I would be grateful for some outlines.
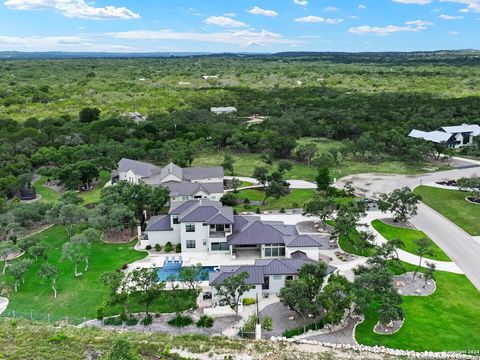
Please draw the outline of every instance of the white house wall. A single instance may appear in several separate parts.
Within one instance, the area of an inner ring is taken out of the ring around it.
[[[142,178],[142,177],[135,174],[132,170],[128,170],[127,172],[119,172],[119,180],[122,181],[127,181],[133,184],[139,184]]]
[[[193,183],[219,183],[219,182],[223,183],[224,178],[223,177],[221,178],[210,178],[194,180],[190,181]]]
[[[203,223],[195,223],[190,223],[195,225],[195,232],[186,232],[186,227],[187,223],[182,223],[180,226],[180,236],[181,240],[182,252],[203,252],[207,253],[208,251],[209,225],[203,227]],[[195,248],[187,248],[186,243],[187,240],[195,240],[196,246]]]
[[[160,244],[161,246],[165,246],[167,242],[169,242],[173,245],[179,244],[180,242],[180,235],[178,231],[147,231],[148,237],[148,242],[151,246],[155,246],[156,244]]]

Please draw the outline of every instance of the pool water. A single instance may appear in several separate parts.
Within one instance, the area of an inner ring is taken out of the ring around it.
[[[181,267],[182,266],[177,266],[179,267],[161,267],[157,268],[158,277],[160,281],[167,281],[171,276],[172,278],[172,275],[175,280],[179,280],[179,271]],[[216,267],[214,266],[201,266],[204,271],[204,276],[200,279],[196,279],[199,280],[205,281],[208,280],[209,274],[210,272],[214,272]]]

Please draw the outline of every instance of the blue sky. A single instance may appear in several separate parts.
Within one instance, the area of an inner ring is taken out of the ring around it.
[[[0,0],[0,50],[39,51],[171,52],[178,51],[229,52],[324,51],[404,51],[450,49],[480,49],[480,0],[330,0],[99,0]]]

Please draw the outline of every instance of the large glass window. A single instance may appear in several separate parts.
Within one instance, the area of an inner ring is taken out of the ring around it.
[[[269,245],[265,245],[264,250],[264,256],[267,257],[284,257],[285,255],[285,246],[281,244],[271,244]]]
[[[186,240],[186,247],[190,249],[195,248],[196,248],[196,244],[195,240]]]
[[[186,232],[195,232],[195,224],[186,224]]]
[[[214,251],[227,251],[229,250],[229,246],[227,243],[223,242],[214,242],[212,243],[211,244],[211,250]]]

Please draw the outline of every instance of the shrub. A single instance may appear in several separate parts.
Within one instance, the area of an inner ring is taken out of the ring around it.
[[[260,214],[261,212],[259,207],[257,207],[255,212],[257,213],[255,214]]]
[[[262,328],[267,331],[271,331],[272,329],[272,318],[269,316],[265,316],[262,321]]]
[[[214,320],[213,318],[206,315],[202,315],[204,316],[201,316],[196,325],[201,328],[210,328],[213,326]]]
[[[158,253],[159,252],[162,250],[162,246],[161,245],[157,243],[156,245],[155,243],[155,249]]]
[[[250,204],[250,199],[247,197],[245,197],[243,202],[245,203],[243,204]]]
[[[96,309],[96,319],[98,320],[102,320],[104,319],[104,315],[105,309],[103,306],[98,306]]]
[[[181,253],[182,248],[181,250],[181,244],[177,244],[175,248],[175,252],[177,253]]]
[[[145,326],[151,325],[153,320],[152,316],[150,314],[146,316],[141,322],[141,324],[143,324]]]
[[[295,209],[300,207],[298,203],[297,202],[293,202],[292,205],[293,209],[294,207]]]
[[[128,268],[128,264],[123,264],[121,268],[122,270],[126,270]]]
[[[282,207],[279,211],[281,213],[285,213],[285,208]]]
[[[167,242],[164,248],[164,249],[166,253],[170,253],[173,249],[173,247],[171,243],[169,242]]]
[[[150,245],[148,245],[144,248],[147,250],[151,250],[152,248],[152,246]]]
[[[244,298],[242,301],[243,305],[248,306],[248,305],[252,305],[256,303],[256,299],[254,298]]]
[[[240,336],[245,337],[249,337],[253,332],[254,334],[256,326],[257,320],[257,316],[254,314],[252,314],[245,322],[239,334]]]
[[[12,319],[10,322],[11,327],[16,328],[17,326],[17,321],[16,319]]]
[[[121,317],[111,317],[109,318],[105,318],[103,321],[104,325],[113,326],[118,326],[122,325],[123,322],[122,321],[120,318]]]
[[[67,337],[63,331],[60,331],[59,333],[53,336],[48,339],[48,342],[53,342],[58,343],[66,339],[67,339]]]
[[[289,338],[300,335],[310,330],[317,330],[322,329],[325,325],[325,323],[321,320],[318,322],[309,324],[304,327],[303,326],[287,330],[285,330],[282,334],[283,337]]]
[[[139,359],[137,352],[135,350],[126,339],[117,339],[114,344],[111,351],[107,355],[106,360],[135,360]]]
[[[133,326],[137,325],[139,321],[138,320],[138,319],[131,317],[133,318],[128,318],[126,321],[126,325],[129,326]]]
[[[177,327],[184,327],[192,324],[193,322],[193,321],[189,316],[185,316],[179,315],[168,321],[168,324]]]

